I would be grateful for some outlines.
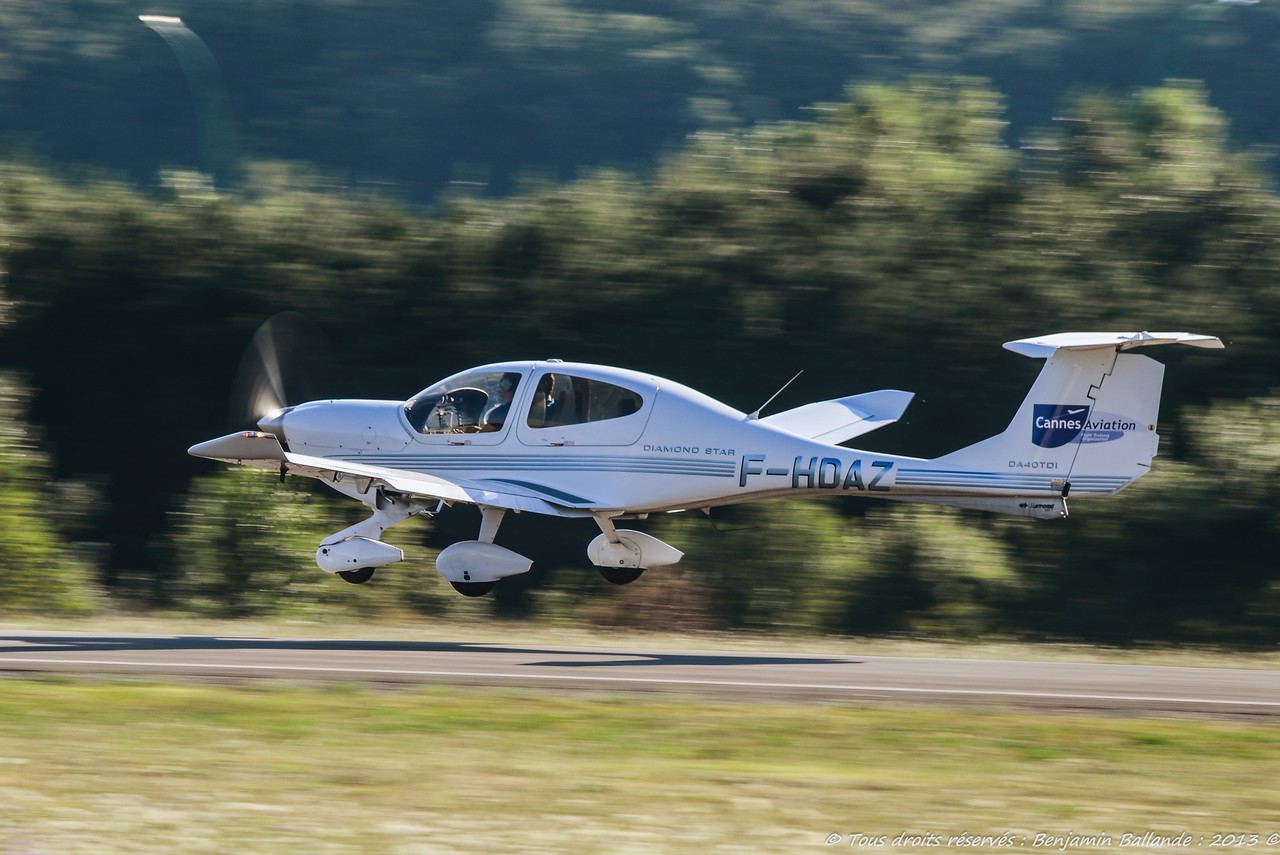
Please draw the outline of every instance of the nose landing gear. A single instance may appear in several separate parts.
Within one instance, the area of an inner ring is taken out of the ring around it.
[[[489,593],[498,579],[526,572],[533,566],[530,559],[497,545],[493,542],[506,511],[502,508],[481,507],[482,521],[478,540],[454,543],[439,554],[436,560],[437,571],[463,596],[478,597]]]

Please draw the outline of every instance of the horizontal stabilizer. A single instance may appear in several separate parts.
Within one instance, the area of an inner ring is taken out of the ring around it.
[[[1124,351],[1143,346],[1170,344],[1179,344],[1208,349],[1223,349],[1223,344],[1217,337],[1181,332],[1123,332],[1122,333],[1098,332],[1076,332],[1055,334],[1006,342],[1004,348],[1022,355],[1035,358],[1047,358],[1057,350],[1085,350],[1107,348]]]
[[[833,400],[813,403],[760,419],[761,422],[804,437],[833,444],[843,442],[895,422],[900,418],[913,397],[913,393],[896,390],[882,390]]]

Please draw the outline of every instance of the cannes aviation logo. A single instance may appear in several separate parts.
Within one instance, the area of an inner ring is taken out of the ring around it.
[[[1088,420],[1090,407],[1086,405],[1070,404],[1034,404],[1033,410],[1032,443],[1042,448],[1057,448],[1076,440],[1084,429]]]
[[[1043,448],[1057,448],[1072,442],[1088,444],[1114,441],[1140,429],[1139,424],[1132,419],[1115,413],[1097,412],[1090,414],[1090,405],[1036,404],[1033,408],[1032,443]]]

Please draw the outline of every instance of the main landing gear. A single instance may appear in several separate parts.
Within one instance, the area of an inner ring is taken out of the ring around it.
[[[481,528],[478,540],[455,543],[443,551],[437,559],[437,568],[454,589],[465,596],[476,597],[488,594],[499,579],[529,571],[532,561],[492,542],[505,513],[504,509],[483,506]],[[647,568],[675,564],[683,554],[666,543],[641,532],[615,529],[612,516],[599,513],[595,518],[602,532],[588,547],[588,554],[604,579],[615,585],[630,584],[639,578]]]
[[[470,597],[479,597],[488,594],[499,579],[527,572],[532,566],[532,560],[493,543],[506,512],[503,508],[481,507],[481,525],[478,540],[455,543],[443,550],[436,558],[436,569],[460,594]]]
[[[592,541],[587,550],[590,559],[605,580],[616,585],[630,584],[640,577],[647,568],[671,565],[679,561],[683,553],[660,540],[641,532],[615,528],[612,517],[598,513],[596,520],[602,532]]]

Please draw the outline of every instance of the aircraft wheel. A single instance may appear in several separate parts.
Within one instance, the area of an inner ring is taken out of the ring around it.
[[[491,581],[489,582],[449,582],[458,593],[468,597],[480,597],[489,593],[493,588],[495,583]]]
[[[613,584],[620,585],[629,584],[639,578],[644,573],[644,568],[622,568],[598,567],[599,571],[604,579]]]
[[[376,568],[370,567],[365,567],[353,570],[338,571],[337,575],[346,581],[352,584],[363,584],[370,580],[374,574]]]

